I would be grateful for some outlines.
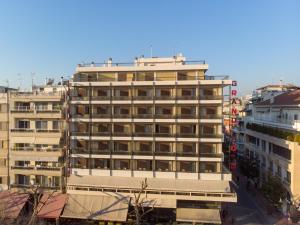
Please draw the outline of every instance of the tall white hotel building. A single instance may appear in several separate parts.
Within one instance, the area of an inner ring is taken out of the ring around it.
[[[237,198],[230,186],[231,174],[222,165],[223,158],[222,147],[223,136],[222,129],[223,121],[222,117],[224,96],[223,91],[225,86],[231,85],[231,80],[205,75],[209,65],[202,61],[188,61],[181,55],[169,58],[136,58],[133,63],[113,63],[111,59],[102,64],[79,64],[70,85],[70,136],[69,151],[70,175],[67,181],[67,192],[79,201],[85,201],[80,196],[88,196],[95,201],[105,198],[117,198],[124,197],[129,200],[125,204],[127,209],[109,219],[124,222],[130,218],[130,209],[133,202],[133,193],[138,191],[141,187],[141,181],[147,178],[148,187],[143,192],[148,202],[148,206],[154,205],[154,209],[151,213],[163,219],[177,221],[177,223],[198,223],[221,224],[220,211],[225,202],[236,202]],[[91,219],[107,220],[96,217]]]

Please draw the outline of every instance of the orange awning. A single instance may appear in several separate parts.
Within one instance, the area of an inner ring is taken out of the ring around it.
[[[0,192],[0,210],[3,214],[6,219],[16,219],[20,213],[23,208],[29,197],[29,195],[25,193],[12,192],[8,191],[2,191],[4,192]]]
[[[39,204],[38,212],[37,216],[41,218],[54,219],[59,218],[65,205],[67,199],[67,195],[66,194],[54,193],[44,193],[42,197]]]

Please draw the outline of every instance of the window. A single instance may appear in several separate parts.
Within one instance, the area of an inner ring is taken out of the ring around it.
[[[291,160],[291,153],[290,149],[285,148],[274,144],[272,145],[273,149],[273,153],[282,157],[288,160]]]
[[[124,159],[117,159],[119,160],[114,160],[114,169],[119,170],[129,170],[130,168],[130,160]]]
[[[3,181],[1,176],[0,179],[0,184],[3,184]]]
[[[30,122],[27,120],[21,120],[17,121],[17,128],[22,129],[29,129],[30,127]]]
[[[220,163],[210,162],[200,162],[200,173],[216,173],[221,172],[220,169],[221,171],[220,167],[221,169],[221,165]]]
[[[298,114],[294,114],[294,120],[298,120]]]
[[[59,121],[53,121],[52,124],[52,129],[55,130],[60,130],[61,128],[61,122]]]
[[[177,171],[180,172],[195,172],[196,170],[196,166],[195,162],[184,161],[180,161],[178,162],[177,163]]]
[[[288,171],[286,171],[286,176],[285,180],[289,183],[291,183],[291,173]]]
[[[156,171],[172,172],[173,170],[172,165],[172,161],[165,161],[157,160],[155,163],[155,167]]]
[[[135,169],[138,170],[151,171],[152,169],[152,161],[150,160],[136,160],[135,163]]]
[[[110,160],[108,159],[93,159],[93,164],[94,162],[93,168],[98,169],[109,169],[110,167]]]
[[[47,121],[36,121],[36,129],[39,130],[47,130],[48,129],[47,126]]]
[[[262,150],[265,151],[266,151],[266,141],[264,140],[261,141],[262,145]]]
[[[36,110],[38,110],[43,111],[48,109],[48,103],[35,103]]]

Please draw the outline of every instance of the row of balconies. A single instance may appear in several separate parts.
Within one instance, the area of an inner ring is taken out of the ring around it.
[[[187,172],[198,173],[196,172],[203,173],[222,173],[222,162],[200,162],[184,161],[180,161],[174,162],[176,161],[156,160],[140,160],[118,159],[98,159],[76,158],[72,158],[71,163],[71,168],[90,169],[118,170],[129,170],[133,171],[135,170],[150,171],[173,172]]]
[[[119,81],[117,82],[126,81],[154,81],[187,80],[203,80],[207,79],[211,80],[214,77],[204,75],[204,70],[200,71],[163,71],[131,72],[97,72],[79,73],[75,74],[73,78],[73,82],[100,82]],[[99,65],[94,63],[90,65],[93,67]],[[118,66],[125,66],[121,62]],[[82,63],[81,66],[82,68]]]
[[[188,105],[186,106],[165,106],[159,105],[151,106],[138,106],[134,105],[130,106],[125,106],[99,105],[95,106],[81,105],[77,105],[72,108],[72,117],[87,118],[93,117],[94,118],[157,118],[200,118],[215,119],[222,118],[222,114],[221,107],[216,106],[206,107],[200,107]]]
[[[195,114],[159,114],[161,113],[153,114],[124,114],[117,114],[119,113],[113,114],[102,114],[95,113],[91,114],[75,114],[70,117],[77,118],[131,118],[133,119],[138,118],[142,118],[153,119],[151,118],[160,119],[222,119],[222,115],[218,114],[204,114],[198,115],[194,113]]]
[[[75,96],[71,97],[71,100],[76,101],[95,101],[108,100],[126,100],[130,101],[137,100],[152,100],[150,101],[157,100],[222,100],[224,96],[220,95],[206,95],[204,96]]]
[[[116,87],[112,88],[98,87],[75,87],[72,92],[71,100],[219,100],[223,99],[221,88],[204,88],[200,89],[194,86],[187,87],[183,88],[181,87],[179,88],[175,86],[163,87],[156,86],[148,88],[144,87]]]
[[[180,151],[164,150],[146,151],[136,150],[132,150],[124,149],[126,150],[118,149],[106,149],[90,148],[92,149],[84,148],[77,147],[72,149],[71,148],[71,153],[74,154],[87,154],[108,155],[145,155],[162,156],[166,156],[187,157],[204,157],[221,158],[223,155],[223,153],[207,152],[186,151],[178,150]]]
[[[211,133],[203,133],[199,134],[195,133],[173,133],[145,132],[98,132],[78,131],[74,131],[76,132],[71,132],[71,136],[108,136],[137,137],[174,137],[178,138],[182,137],[193,138],[223,138],[223,134]]]
[[[32,133],[36,132],[39,133],[59,133],[63,132],[62,130],[58,129],[39,129],[23,128],[14,128],[10,130],[12,131],[10,132],[25,132],[29,133],[27,132]]]

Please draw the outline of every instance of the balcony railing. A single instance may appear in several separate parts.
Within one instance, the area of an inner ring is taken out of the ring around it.
[[[154,154],[158,156],[176,156],[176,152],[166,151],[162,151],[156,150]]]
[[[197,157],[198,155],[198,153],[194,152],[196,151],[192,152],[190,152],[184,151],[186,152],[181,151],[177,151],[176,154],[177,157]]]
[[[223,98],[223,96],[221,95],[202,95],[198,98],[201,100],[222,100]]]
[[[100,100],[98,101],[105,100],[116,100],[114,101],[125,100],[129,101],[136,100],[150,100],[148,101],[157,100],[222,100],[224,96],[220,95],[205,95],[197,96],[176,96],[172,95],[168,96],[152,96],[148,95],[150,96],[92,96],[94,97],[86,96],[73,96],[72,95],[71,100],[76,101],[95,101]]]
[[[43,133],[58,133],[62,131],[58,129],[57,129],[36,129],[36,132]]]
[[[17,106],[13,108],[11,108],[11,112],[28,112],[26,113],[31,112],[32,112],[35,110],[29,106]]]
[[[33,166],[22,166],[14,165],[16,166],[11,166],[11,169],[16,169],[29,170],[33,170],[36,168]]]
[[[44,147],[14,147],[13,146],[12,151],[29,151],[44,152],[57,152],[62,151],[62,148]]]
[[[10,130],[12,131],[10,132],[34,132],[34,129],[26,128],[15,128]]]
[[[133,151],[133,155],[153,155],[153,152],[151,151]]]
[[[44,170],[55,171],[59,171],[63,168],[60,167],[57,167],[43,166],[36,166],[36,168],[35,166],[36,170]]]

